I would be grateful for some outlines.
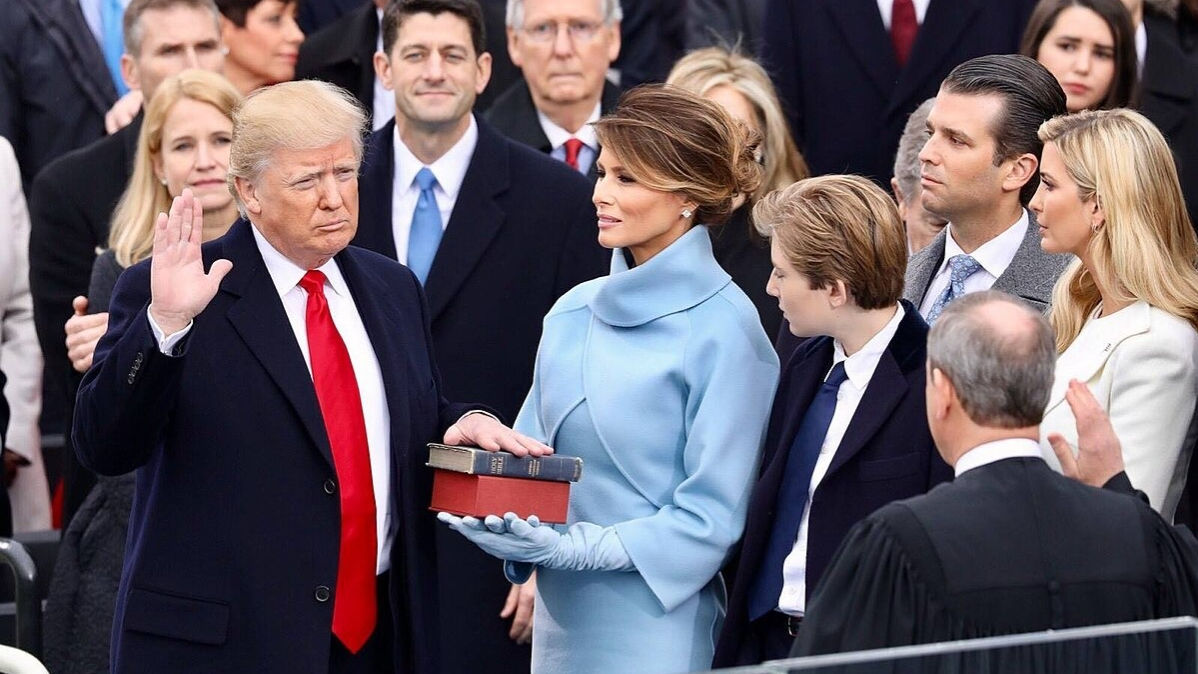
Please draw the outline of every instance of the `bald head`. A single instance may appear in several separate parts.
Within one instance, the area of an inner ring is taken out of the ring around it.
[[[930,369],[939,369],[950,381],[963,410],[972,422],[983,427],[1010,429],[1034,426],[1040,423],[1049,398],[1054,375],[1056,354],[1052,330],[1045,318],[1014,297],[997,291],[985,291],[964,296],[948,306],[929,333],[927,350]]]

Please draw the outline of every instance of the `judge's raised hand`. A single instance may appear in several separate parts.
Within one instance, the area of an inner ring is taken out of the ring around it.
[[[1048,440],[1062,467],[1063,474],[1086,484],[1100,488],[1116,475],[1124,470],[1121,444],[1110,423],[1109,417],[1085,385],[1077,380],[1070,380],[1065,398],[1075,418],[1078,435],[1077,455],[1063,436],[1057,433],[1049,433]]]
[[[454,424],[448,428],[444,436],[443,443],[450,445],[466,445],[475,446],[490,451],[506,451],[517,456],[541,456],[553,453],[553,448],[506,426],[490,415],[478,412],[472,412],[464,415]]]
[[[182,194],[173,200],[169,214],[160,213],[155,224],[151,269],[151,302],[149,310],[155,322],[169,336],[188,326],[192,319],[204,309],[217,292],[220,282],[232,267],[232,263],[226,259],[215,260],[207,274],[204,270],[200,247],[202,236],[202,212],[190,189],[184,189]]]

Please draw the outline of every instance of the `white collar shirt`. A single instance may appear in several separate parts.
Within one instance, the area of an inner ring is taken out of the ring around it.
[[[597,135],[592,124],[600,119],[601,111],[601,103],[596,103],[592,113],[578,131],[572,133],[554,123],[538,109],[537,116],[542,129],[552,148],[550,156],[564,163],[566,157],[565,142],[571,138],[576,138],[583,142],[577,161],[579,173],[586,175],[597,157],[599,146]]]
[[[1146,28],[1142,20],[1135,30],[1134,37],[1134,45],[1137,57],[1137,78],[1142,77],[1148,48],[1148,38]]]
[[[1026,209],[1022,209],[1020,218],[1007,229],[969,254],[978,262],[981,268],[965,280],[963,285],[966,294],[989,289],[1005,271],[1018,251],[1026,235],[1029,219]],[[920,307],[920,314],[926,317],[951,280],[951,272],[948,261],[955,256],[965,254],[955,240],[953,232],[953,226],[951,221],[947,226],[944,256],[928,288]]]
[[[380,366],[373,347],[348,286],[335,261],[331,259],[318,269],[328,277],[325,292],[332,320],[348,351],[361,398],[365,423],[376,509],[376,530],[378,546],[377,572],[381,574],[389,569],[392,540],[387,535],[391,531],[390,488],[391,462],[389,413]],[[275,288],[281,299],[290,325],[311,375],[311,361],[306,328],[307,292],[297,285],[306,271],[281,254],[263,237],[255,226],[253,230],[254,238]]]
[[[408,243],[412,219],[419,199],[420,189],[415,183],[416,174],[425,166],[409,149],[400,138],[398,124],[394,131],[394,176],[392,190],[392,223],[397,259],[402,263],[407,264]],[[461,138],[439,158],[427,166],[432,172],[437,181],[433,190],[441,216],[442,230],[447,227],[477,145],[478,129],[475,119],[471,114],[469,126]]]
[[[1026,438],[1008,438],[980,444],[959,457],[954,467],[955,477],[959,477],[969,470],[1002,460],[1022,457],[1043,459],[1042,453],[1038,441]]]
[[[840,342],[834,342],[833,365],[843,361],[847,377],[838,390],[836,406],[811,476],[807,504],[802,515],[794,547],[783,563],[783,586],[778,605],[780,611],[793,615],[803,615],[805,609],[809,519],[812,500],[833,459],[856,412],[863,395],[882,357],[897,331],[906,310],[899,304],[892,319],[857,352],[847,358]]]
[[[888,32],[891,28],[891,23],[894,0],[876,0],[883,24]],[[917,21],[922,26],[931,0],[913,0]]]

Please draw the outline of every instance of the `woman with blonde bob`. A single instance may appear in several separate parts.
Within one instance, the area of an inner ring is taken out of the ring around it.
[[[232,113],[242,97],[222,76],[202,70],[188,70],[163,81],[146,108],[131,179],[114,212],[110,228],[110,248],[99,256],[93,266],[87,306],[93,313],[106,312],[117,279],[125,268],[151,256],[156,216],[169,210],[172,199],[189,188],[203,209],[203,238],[206,242],[223,234],[238,216],[226,179],[232,131]],[[63,535],[45,614],[46,661],[57,671],[106,671],[115,598],[124,558],[124,547],[134,488],[132,474],[99,478]],[[106,321],[96,330],[73,333],[68,321],[69,353],[77,370],[88,370],[97,341],[107,328]]]
[[[1050,120],[1038,132],[1045,144],[1041,168],[1041,185],[1030,205],[1040,223],[1043,249],[1051,253],[1072,253],[1077,259],[1055,285],[1051,317],[1059,353],[1053,389],[1041,429],[1042,452],[1051,465],[1059,466],[1049,441],[1077,443],[1075,420],[1064,398],[1070,379],[1085,383],[1106,410],[1123,447],[1127,473],[1136,486],[1146,492],[1153,507],[1170,520],[1177,507],[1190,457],[1182,455],[1187,428],[1195,408],[1198,367],[1198,246],[1184,203],[1173,158],[1163,136],[1143,115],[1124,109],[1083,112]]]
[[[680,87],[720,105],[732,116],[759,136],[758,158],[763,168],[762,180],[757,190],[738,199],[727,226],[713,235],[713,247],[716,259],[753,301],[766,331],[771,337],[778,333],[781,317],[776,304],[764,291],[771,269],[767,242],[755,232],[751,222],[752,206],[766,194],[808,177],[809,171],[793,140],[773,84],[760,64],[738,52],[719,47],[709,47],[692,51],[676,63],[666,80],[668,84]]]

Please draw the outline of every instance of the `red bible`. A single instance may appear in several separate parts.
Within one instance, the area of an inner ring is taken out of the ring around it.
[[[434,473],[434,481],[430,510],[443,511],[462,516],[470,515],[481,519],[490,514],[502,516],[507,512],[513,512],[525,519],[534,514],[544,523],[565,523],[567,519],[570,486],[569,482],[504,477],[463,473],[438,469]]]

